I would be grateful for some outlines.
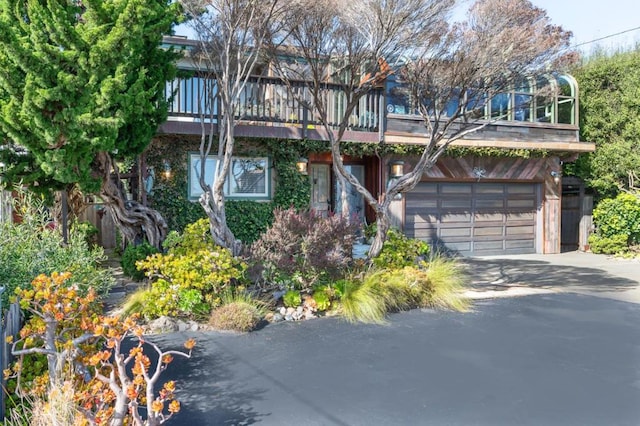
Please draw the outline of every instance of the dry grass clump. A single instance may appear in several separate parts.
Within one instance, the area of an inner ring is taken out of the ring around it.
[[[255,299],[248,294],[243,292],[238,292],[235,294],[226,294],[222,299],[222,305],[212,311],[209,321],[210,325],[219,330],[224,330],[244,332],[248,332],[256,328],[263,318],[266,311],[266,307],[263,302]]]

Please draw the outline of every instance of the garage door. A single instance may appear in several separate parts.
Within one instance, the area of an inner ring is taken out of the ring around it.
[[[538,184],[518,183],[433,183],[422,182],[412,191],[406,194],[406,206],[405,231],[407,235],[437,244],[465,255],[476,255],[530,253],[536,253],[536,213],[538,205]]]

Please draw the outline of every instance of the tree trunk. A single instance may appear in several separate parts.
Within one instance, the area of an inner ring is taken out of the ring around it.
[[[236,239],[232,232],[227,225],[224,204],[224,199],[219,197],[212,195],[213,189],[202,194],[199,201],[208,217],[210,225],[210,231],[215,244],[229,249],[234,256],[238,256],[242,249],[242,242]]]
[[[370,260],[376,257],[381,253],[390,225],[390,219],[388,209],[388,203],[382,203],[376,213],[376,234],[370,248],[369,249],[367,259]]]
[[[102,186],[100,190],[100,194],[114,221],[126,241],[133,244],[138,244],[145,240],[151,245],[161,250],[163,242],[166,236],[168,226],[160,213],[135,201],[126,200],[121,189],[121,183],[116,169],[113,175],[111,169],[115,169],[109,154],[104,151],[96,155],[96,167],[102,178]]]

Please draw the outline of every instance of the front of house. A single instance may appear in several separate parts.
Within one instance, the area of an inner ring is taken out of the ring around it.
[[[595,150],[594,143],[580,142],[578,127],[578,88],[570,76],[547,76],[492,98],[485,108],[486,127],[452,144],[447,155],[425,173],[420,183],[411,191],[393,201],[392,208],[395,225],[408,235],[465,255],[540,253],[559,253],[561,245],[562,162],[575,160],[578,154]],[[286,87],[277,79],[262,76],[247,84],[236,130],[237,150],[225,191],[230,200],[273,201],[281,181],[277,171],[278,156],[268,146],[298,150],[300,157],[298,167],[308,175],[310,207],[320,212],[337,211],[341,208],[329,150],[317,142],[327,139],[313,115],[288,96]],[[417,160],[420,148],[427,141],[421,117],[407,113],[409,108],[391,94],[394,81],[389,81],[386,86],[368,94],[355,110],[344,140],[350,142],[343,158],[345,165],[374,196],[380,195],[390,179],[411,169]],[[169,118],[160,128],[147,157],[143,158],[142,175],[148,164],[155,164],[156,175],[183,167],[186,173],[180,176],[184,198],[194,202],[202,192],[197,182],[200,158],[197,152],[202,131],[203,94],[216,84],[196,74],[167,84],[167,96],[174,95],[169,111]],[[374,214],[357,192],[348,190],[351,213],[367,223],[374,221]],[[327,85],[328,98],[335,117],[340,117],[340,88]],[[538,95],[550,85],[558,89],[553,99]],[[214,119],[204,124],[215,134],[217,127]],[[207,158],[206,169],[213,168],[216,158]],[[153,206],[154,198],[151,194],[148,202]],[[184,40],[168,40],[184,44]]]

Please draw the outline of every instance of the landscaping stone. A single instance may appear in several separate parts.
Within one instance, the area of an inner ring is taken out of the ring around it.
[[[165,333],[179,331],[179,327],[177,321],[167,316],[163,316],[151,321],[147,325],[149,333],[154,334]],[[180,331],[186,331],[185,329]]]

